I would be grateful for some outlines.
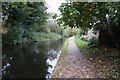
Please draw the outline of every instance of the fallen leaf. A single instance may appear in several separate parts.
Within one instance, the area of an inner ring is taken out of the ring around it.
[[[85,69],[87,67],[82,67]]]
[[[89,78],[89,76],[86,77]]]
[[[103,61],[99,60],[100,63]]]
[[[92,58],[89,59],[92,60]]]
[[[62,76],[62,73],[60,73],[60,76]]]

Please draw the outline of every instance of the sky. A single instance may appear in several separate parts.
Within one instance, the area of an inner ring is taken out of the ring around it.
[[[56,13],[60,13],[58,10],[59,6],[66,1],[64,0],[45,0],[48,5],[48,11]]]

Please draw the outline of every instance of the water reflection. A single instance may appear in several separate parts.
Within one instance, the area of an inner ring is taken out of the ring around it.
[[[29,47],[28,48],[29,44],[27,47],[19,47],[19,46],[15,48],[16,47],[13,47],[9,48],[9,51],[3,51],[7,57],[5,59],[6,61],[4,62],[3,60],[3,63],[4,67],[6,63],[9,63],[11,65],[10,70],[10,74],[12,74],[8,77],[12,78],[10,77],[15,78],[37,78],[41,77],[43,78],[45,77],[46,69],[45,67],[46,65],[45,61],[47,58],[46,54],[44,54],[44,51],[39,52],[41,53],[36,54],[36,53],[33,47],[35,46],[33,45],[32,45]],[[12,60],[11,58],[12,56]]]
[[[58,50],[60,51],[51,49],[47,54],[48,54],[48,58],[46,62],[47,68],[48,66],[47,71],[46,78],[51,78],[51,75],[54,69],[58,59],[61,52],[62,51]]]
[[[2,64],[2,69],[3,71],[1,72],[4,72],[2,76],[4,77],[2,78],[41,78],[50,77],[51,73],[52,75],[52,71],[53,71],[57,61],[58,56],[60,55],[61,51],[60,51],[64,42],[64,40],[60,39],[61,40],[46,42],[36,42],[31,44],[23,45],[7,46],[3,46],[3,48],[2,53],[3,51],[2,59],[3,63],[2,61],[3,66]],[[8,69],[5,70],[5,66],[8,66]],[[9,71],[5,73],[4,71]],[[8,73],[10,74],[5,74]]]

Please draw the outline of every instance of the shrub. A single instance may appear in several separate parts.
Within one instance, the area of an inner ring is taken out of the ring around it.
[[[94,37],[92,37],[92,38],[88,40],[88,46],[90,47],[94,47],[98,46],[98,40]]]

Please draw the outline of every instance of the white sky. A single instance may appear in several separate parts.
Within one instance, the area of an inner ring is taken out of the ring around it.
[[[58,9],[62,2],[63,3],[66,1],[64,0],[45,0],[48,5],[48,11],[56,13],[59,13]]]

